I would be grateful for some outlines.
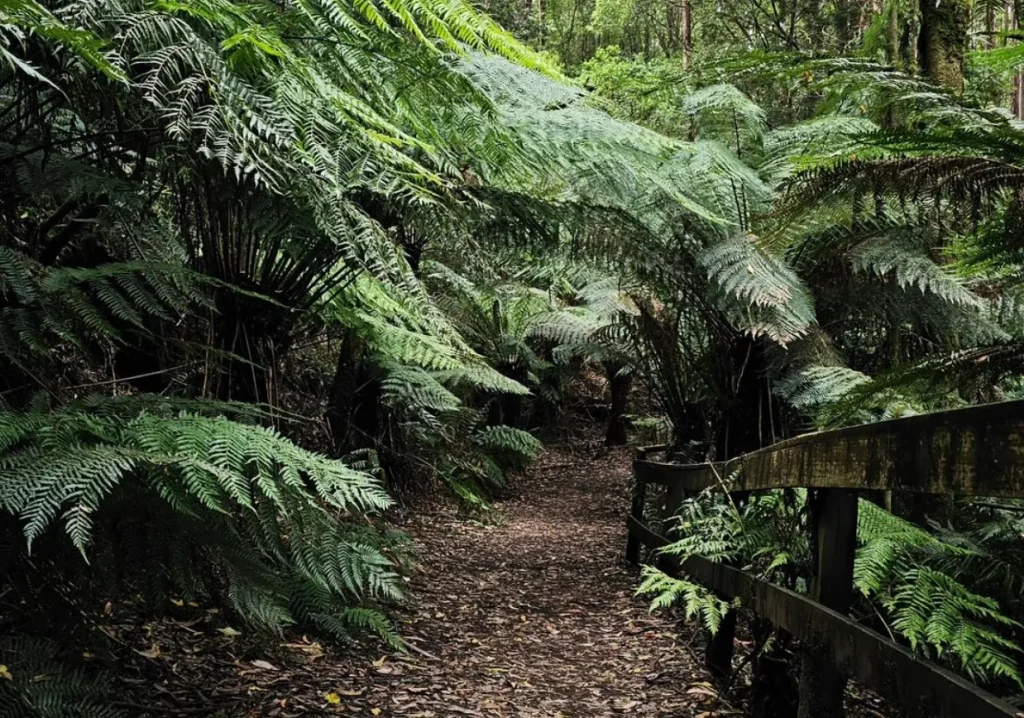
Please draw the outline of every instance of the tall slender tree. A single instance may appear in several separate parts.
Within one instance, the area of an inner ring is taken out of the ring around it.
[[[956,94],[962,94],[964,87],[964,65],[971,15],[971,3],[967,0],[922,0],[920,5],[921,15],[921,29],[919,43],[920,66],[931,80]]]

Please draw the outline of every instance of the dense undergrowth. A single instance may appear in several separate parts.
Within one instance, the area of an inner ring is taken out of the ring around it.
[[[26,715],[110,715],[75,673],[51,688],[19,682],[28,665],[74,655],[81,603],[131,595],[156,614],[179,602],[211,602],[257,633],[297,626],[346,642],[374,635],[401,645],[386,610],[401,599],[408,546],[386,519],[394,502],[437,488],[479,511],[542,449],[537,437],[557,433],[584,377],[601,377],[608,443],[626,443],[630,388],[642,385],[668,424],[675,457],[690,461],[730,458],[814,426],[837,426],[1020,395],[1024,127],[997,107],[1024,56],[1012,43],[977,48],[956,88],[944,72],[921,76],[898,47],[881,45],[877,18],[859,30],[864,46],[799,35],[815,25],[801,14],[792,43],[758,25],[758,42],[697,47],[667,36],[636,56],[638,3],[590,8],[589,41],[568,35],[556,2],[546,19],[488,2],[536,51],[463,0],[259,0],[8,0],[0,11],[0,571],[31,603],[2,616],[11,680],[0,689]],[[950,506],[898,502],[887,509],[864,504],[856,580],[866,621],[1008,696],[1021,688],[1020,506],[977,501]],[[703,497],[687,503],[677,551],[734,561],[800,590],[810,578],[806,515],[813,496],[780,492],[737,506]],[[696,585],[651,573],[644,587],[715,626],[727,608]],[[760,640],[764,651],[779,650],[769,630]]]

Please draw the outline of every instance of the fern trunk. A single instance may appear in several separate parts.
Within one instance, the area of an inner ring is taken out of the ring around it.
[[[488,418],[488,426],[500,426],[519,427],[522,422],[524,403],[524,397],[516,394],[504,394],[491,402]],[[524,384],[528,381],[528,373],[525,367],[517,366],[508,366],[498,367],[499,371],[508,378]]]
[[[898,4],[896,0],[890,0],[886,21],[886,50],[888,62],[895,67],[899,67],[901,63],[900,52],[900,44],[899,21]]]
[[[607,373],[610,391],[611,405],[605,443],[608,446],[621,446],[628,443],[628,424],[625,416],[632,382],[632,374],[621,372],[621,366],[616,364],[606,364],[605,369]]]
[[[341,455],[362,448],[375,448],[379,421],[380,385],[367,361],[365,341],[354,331],[349,329],[342,342],[331,387],[330,400],[326,418],[332,435],[336,455]]]
[[[769,374],[765,341],[744,334],[733,341],[728,353],[726,384],[722,389],[724,393],[722,417],[717,431],[715,454],[719,460],[725,460],[754,451],[775,442],[782,434],[782,418],[779,403],[771,394],[769,386],[765,378]]]

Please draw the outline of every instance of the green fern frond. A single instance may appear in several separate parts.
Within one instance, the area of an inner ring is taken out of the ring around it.
[[[126,714],[114,705],[114,695],[104,677],[62,658],[59,646],[52,642],[28,636],[10,635],[0,641],[0,662],[6,667],[5,680],[0,683],[0,703],[4,714],[21,718],[49,718],[55,716],[66,716],[70,718],[123,718]]]
[[[713,636],[717,633],[724,617],[732,608],[729,602],[723,600],[701,585],[682,579],[674,578],[653,567],[644,567],[642,574],[642,582],[636,591],[637,595],[654,595],[651,605],[651,610],[664,609],[674,606],[682,606],[686,620],[697,619]]]

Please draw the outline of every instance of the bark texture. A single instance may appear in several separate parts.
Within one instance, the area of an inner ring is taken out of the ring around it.
[[[609,446],[621,446],[628,443],[626,412],[629,394],[632,382],[632,374],[621,372],[621,366],[609,363],[605,367],[609,384],[611,405],[605,444]]]
[[[956,94],[962,93],[964,84],[964,63],[971,12],[971,6],[969,0],[921,0],[921,30],[919,42],[920,65],[926,75],[936,83]]]

